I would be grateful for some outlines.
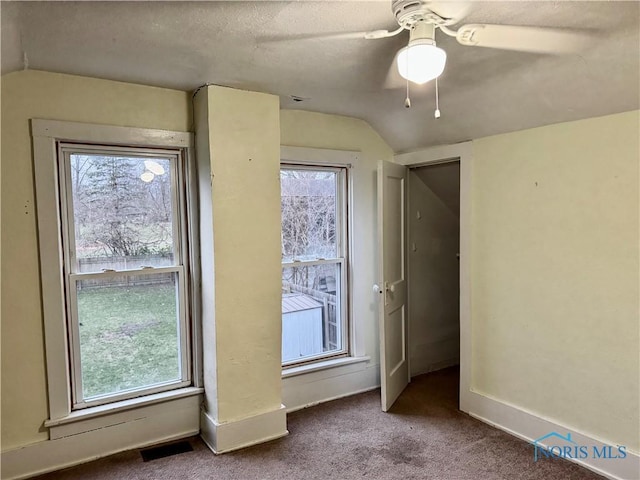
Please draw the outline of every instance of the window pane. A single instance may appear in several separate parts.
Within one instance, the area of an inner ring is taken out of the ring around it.
[[[336,263],[310,266],[301,266],[283,268],[282,289],[282,320],[283,324],[282,355],[283,363],[290,362],[321,354],[342,350],[342,323],[340,301],[340,293],[341,265]]]
[[[173,198],[171,190],[172,178],[171,160],[164,158],[157,158],[87,154],[70,154],[70,168],[74,222],[75,249],[77,264],[75,272],[97,272],[107,269],[121,270],[149,266],[160,267],[174,264],[173,227]]]
[[[314,260],[320,258],[330,259],[338,257],[338,233],[336,228],[337,208],[336,196],[337,186],[337,172],[325,171],[282,169],[281,174],[282,245],[282,255],[283,261],[288,262],[294,260]]]
[[[77,290],[81,372],[84,399],[180,380],[179,318],[177,302],[178,278],[176,273],[167,274],[129,275],[78,281],[76,285]]]

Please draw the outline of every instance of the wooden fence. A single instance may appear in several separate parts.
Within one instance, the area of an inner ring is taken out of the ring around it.
[[[128,256],[96,257],[82,258],[78,259],[79,267],[79,271],[83,273],[94,272],[100,272],[107,269],[116,270],[118,271],[123,270],[139,268],[142,266],[152,266],[158,268],[174,265],[172,258],[160,255],[143,255],[141,256]],[[103,287],[105,286],[114,287],[122,287],[165,284],[174,282],[175,275],[171,273],[167,274],[159,274],[131,275],[124,274],[120,276],[111,277],[106,285],[104,279],[91,279],[83,280],[81,284],[81,288]]]

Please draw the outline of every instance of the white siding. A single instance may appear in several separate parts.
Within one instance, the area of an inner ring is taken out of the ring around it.
[[[283,331],[282,340],[282,361],[285,362],[312,355],[323,353],[322,312],[322,307],[319,305],[314,308],[283,313],[282,320],[282,327]]]

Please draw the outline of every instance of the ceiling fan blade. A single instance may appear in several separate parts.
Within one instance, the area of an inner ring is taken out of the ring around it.
[[[361,39],[372,40],[386,38],[396,35],[404,30],[403,28],[399,28],[396,30],[379,30],[355,32],[320,34],[283,35],[279,36],[259,37],[258,40],[262,42],[281,42],[305,40],[354,40]]]
[[[482,24],[469,24],[459,28],[456,35],[456,39],[460,44],[468,46],[476,46],[538,53],[559,54],[573,53],[581,50],[590,42],[591,38],[583,33],[574,31],[550,28],[500,25]]]
[[[467,0],[463,1],[439,0],[428,2],[428,9],[445,19],[451,19],[445,24],[456,24],[469,14],[472,7],[473,1]]]
[[[258,37],[256,40],[262,43],[274,43],[309,40],[346,40],[365,39],[365,35],[369,32],[361,32],[334,33],[328,34],[312,34],[290,35],[275,35]]]

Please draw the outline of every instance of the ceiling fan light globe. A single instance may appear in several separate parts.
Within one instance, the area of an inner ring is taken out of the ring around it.
[[[397,64],[399,74],[404,78],[416,84],[423,84],[440,76],[444,70],[446,62],[446,52],[432,44],[419,43],[406,46],[398,53]]]
[[[144,162],[146,169],[155,175],[163,175],[165,172],[164,167],[157,162],[153,160],[145,160]]]
[[[152,181],[155,177],[155,175],[150,171],[147,170],[140,175],[140,179],[146,183],[148,183]]]

